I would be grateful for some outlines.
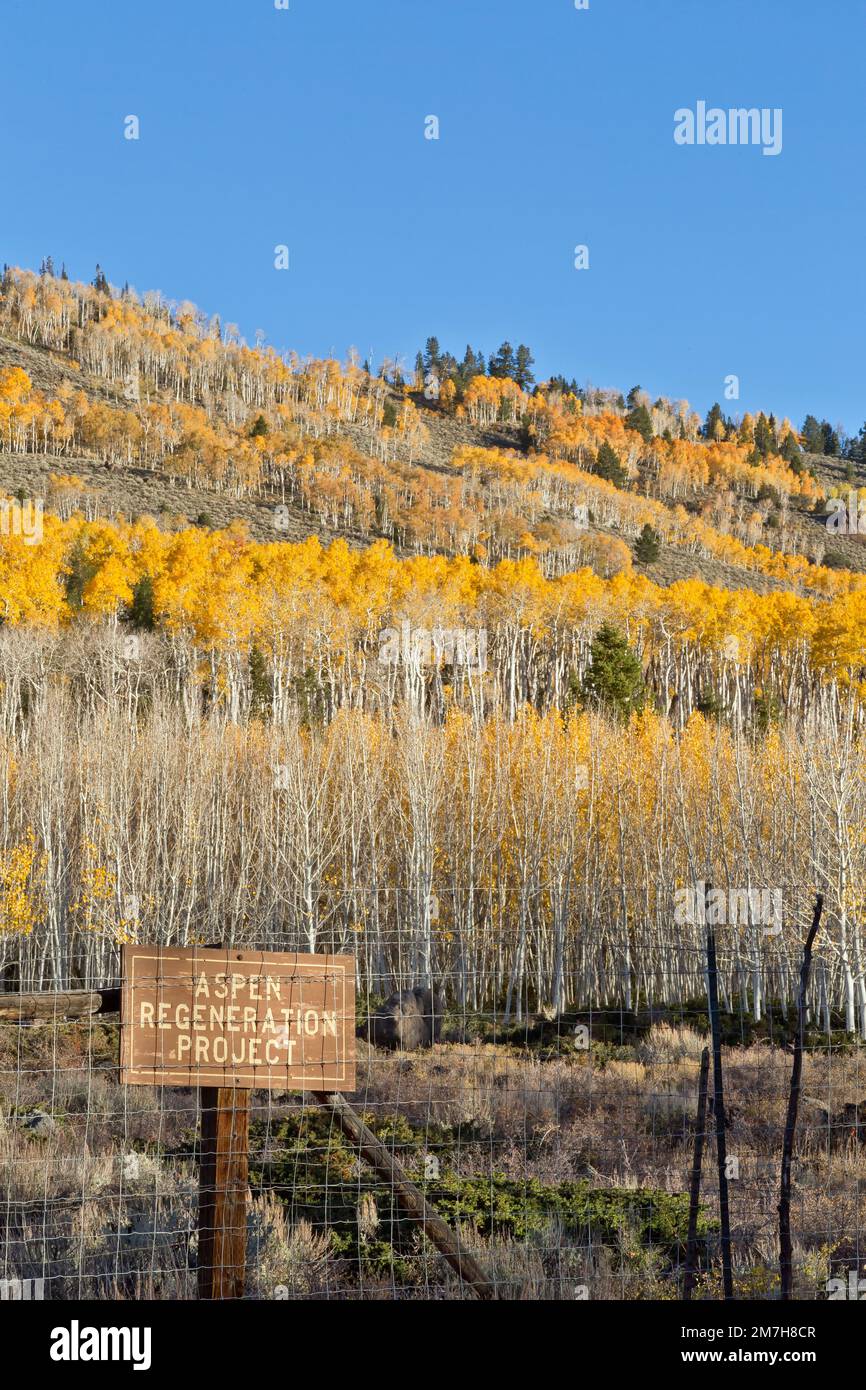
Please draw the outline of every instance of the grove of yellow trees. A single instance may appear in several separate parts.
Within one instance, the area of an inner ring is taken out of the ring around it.
[[[0,965],[15,966],[23,983],[60,987],[112,977],[124,940],[188,944],[222,937],[271,949],[349,951],[358,958],[360,985],[377,994],[428,977],[441,982],[458,1011],[496,1011],[513,1020],[538,1007],[634,1006],[639,998],[677,1003],[703,994],[703,926],[675,913],[682,891],[709,879],[719,888],[771,890],[782,909],[777,930],[749,910],[719,930],[722,998],[760,1018],[769,1000],[795,999],[803,926],[816,885],[826,893],[825,924],[810,996],[815,1015],[826,1028],[836,1015],[850,1031],[866,1031],[859,907],[866,884],[866,777],[863,744],[849,729],[810,742],[791,728],[755,741],[695,714],[678,736],[669,720],[650,710],[634,717],[628,730],[597,716],[521,709],[511,722],[495,714],[482,722],[453,706],[438,725],[399,711],[390,717],[347,706],[326,722],[237,722],[190,712],[176,695],[150,697],[131,719],[125,688],[106,688],[91,708],[65,688],[35,681],[26,718],[16,706],[11,650],[3,648],[0,693]]]
[[[569,685],[585,673],[593,634],[606,621],[623,630],[637,649],[660,707],[685,720],[707,688],[724,684],[737,708],[747,708],[761,690],[797,713],[843,699],[846,691],[863,692],[866,639],[866,582],[821,599],[782,590],[766,594],[720,589],[694,579],[662,587],[628,568],[605,579],[589,567],[548,579],[532,557],[485,566],[466,556],[423,555],[400,559],[384,540],[356,550],[340,539],[325,547],[315,536],[296,544],[252,541],[240,523],[223,531],[188,528],[168,534],[147,518],[131,523],[45,515],[41,544],[31,545],[24,535],[0,534],[0,633],[28,627],[51,631],[103,621],[116,631],[131,631],[130,622],[161,632],[188,652],[187,661],[206,654],[211,673],[222,665],[233,708],[249,699],[246,661],[253,647],[266,659],[274,708],[286,709],[296,680],[305,678],[330,710],[347,701],[379,704],[409,695],[443,709],[452,696],[513,713],[527,700],[539,708],[567,705]],[[405,622],[413,628],[485,631],[488,669],[391,669],[377,660],[383,632]]]

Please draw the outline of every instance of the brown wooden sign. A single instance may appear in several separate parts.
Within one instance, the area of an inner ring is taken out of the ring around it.
[[[355,1083],[355,958],[324,954],[306,955],[233,949],[124,946],[122,959],[123,981],[121,1009],[121,1080],[122,1084],[353,1091]]]

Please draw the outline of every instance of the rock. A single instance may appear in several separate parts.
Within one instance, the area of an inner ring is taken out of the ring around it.
[[[442,1017],[445,1007],[443,995],[428,989],[417,987],[393,994],[369,1020],[367,1027],[361,1030],[375,1046],[392,1049],[407,1050],[431,1046],[440,1039]]]
[[[837,1113],[831,1113],[818,1102],[808,1097],[803,1097],[805,1105],[810,1108],[813,1115],[812,1126],[822,1143],[828,1142],[834,1148],[846,1145],[852,1141],[866,1145],[866,1101],[855,1104],[847,1104]]]
[[[164,1247],[180,1248],[188,1244],[194,1227],[193,1203],[177,1208],[163,1200],[156,1209],[134,1212],[129,1219],[127,1228],[119,1232],[120,1242],[129,1249],[148,1250]]]
[[[56,1124],[52,1116],[45,1112],[37,1110],[21,1117],[20,1123],[29,1133],[40,1136],[52,1133],[56,1128]]]
[[[842,1131],[842,1135],[845,1140],[854,1139],[859,1143],[866,1144],[866,1101],[858,1104],[846,1104],[841,1113],[835,1120],[836,1128]]]
[[[120,1155],[121,1174],[124,1182],[134,1182],[140,1179],[142,1172],[142,1157],[138,1152],[132,1151]]]

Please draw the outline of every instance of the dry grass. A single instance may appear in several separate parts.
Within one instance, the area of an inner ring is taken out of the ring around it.
[[[699,1061],[707,1040],[691,1028],[681,1026],[677,1027],[666,1023],[653,1023],[637,1049],[639,1060],[645,1064],[651,1066],[688,1060]]]
[[[51,1298],[195,1297],[195,1096],[190,1092],[119,1087],[99,1048],[82,1049],[73,1027],[61,1026],[29,1040],[26,1058],[14,1029],[0,1029],[0,1200],[2,1277],[46,1278]],[[398,1056],[363,1049],[354,1104],[376,1122],[408,1122],[425,1154],[441,1154],[450,1172],[465,1178],[495,1174],[551,1185],[585,1178],[598,1188],[688,1190],[701,1038],[688,1030],[658,1026],[630,1056],[600,1064],[590,1054],[547,1059],[488,1044],[446,1044],[424,1053]],[[793,1200],[798,1293],[818,1297],[832,1268],[859,1265],[866,1148],[842,1130],[829,1129],[818,1104],[834,1115],[865,1094],[864,1060],[856,1053],[806,1057]],[[791,1059],[776,1048],[725,1049],[729,1155],[734,1160],[730,1196],[738,1291],[742,1297],[773,1297],[777,1256],[778,1165]],[[457,1280],[419,1240],[406,1255],[418,1272],[416,1285],[386,1268],[362,1272],[335,1247],[333,1232],[294,1216],[291,1209],[267,1191],[249,1204],[249,1291],[257,1297],[324,1298],[461,1297]],[[628,1232],[606,1246],[577,1244],[555,1222],[520,1239],[466,1234],[503,1286],[520,1298],[584,1297],[656,1298],[676,1296],[676,1281],[652,1249],[637,1250]],[[370,1249],[389,1235],[380,1207],[359,1188],[357,1226]],[[255,1095],[255,1113],[272,1127],[298,1111],[298,1097]],[[703,1200],[710,1210],[718,1198],[712,1143],[705,1160]],[[108,1034],[99,1045],[108,1057],[113,1044]],[[50,1118],[31,1129],[36,1111]]]

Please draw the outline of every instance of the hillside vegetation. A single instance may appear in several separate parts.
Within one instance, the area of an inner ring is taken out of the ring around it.
[[[252,347],[193,308],[28,271],[6,270],[0,293],[0,436],[6,501],[0,544],[0,941],[9,979],[66,983],[110,977],[121,941],[237,939],[264,945],[353,950],[370,993],[435,977],[464,1008],[520,1018],[528,1008],[684,1000],[702,992],[702,923],[674,918],[678,893],[705,880],[747,899],[720,947],[726,1003],[757,1018],[793,998],[803,919],[816,885],[827,894],[822,963],[814,978],[814,1009],[827,1031],[866,1032],[866,1000],[859,919],[866,883],[863,721],[866,581],[859,535],[832,535],[821,518],[863,481],[862,440],[842,441],[811,416],[801,431],[766,414],[729,421],[715,408],[703,425],[686,404],[530,381],[531,358],[455,361],[429,344],[408,381],[399,365],[309,360]],[[752,912],[751,890],[781,897],[778,931]]]

